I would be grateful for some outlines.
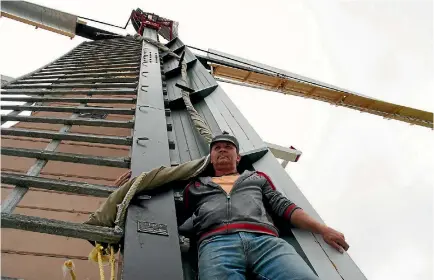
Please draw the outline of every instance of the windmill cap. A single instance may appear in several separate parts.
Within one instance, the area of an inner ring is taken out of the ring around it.
[[[220,135],[215,136],[212,140],[210,144],[210,150],[211,150],[214,144],[218,142],[229,142],[235,145],[237,152],[239,151],[239,143],[237,139],[233,136],[228,133],[229,132],[223,131],[224,132]]]

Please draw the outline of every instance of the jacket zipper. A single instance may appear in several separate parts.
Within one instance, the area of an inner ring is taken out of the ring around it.
[[[227,194],[227,221],[229,224],[230,220],[230,194]],[[228,233],[228,229],[227,227],[227,231]]]

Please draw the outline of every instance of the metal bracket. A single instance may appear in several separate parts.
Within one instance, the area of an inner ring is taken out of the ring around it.
[[[190,93],[196,92],[195,91],[195,90],[189,87],[179,83],[177,83],[174,85],[182,90],[186,91]]]
[[[137,224],[137,230],[138,232],[154,234],[160,235],[169,236],[168,232],[167,225],[163,224],[153,223],[152,222],[138,221]]]

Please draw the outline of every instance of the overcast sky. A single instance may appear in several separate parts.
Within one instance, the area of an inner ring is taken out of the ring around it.
[[[220,84],[265,141],[287,146],[292,145],[304,152],[299,162],[288,164],[287,171],[327,224],[345,233],[351,246],[349,253],[368,279],[377,280],[399,279],[412,280],[433,279],[433,130],[329,105],[316,101],[227,84]],[[433,4],[429,1],[304,1],[270,0],[258,2],[226,0],[209,2],[206,8],[203,1],[124,1],[31,1],[78,15],[124,25],[132,8],[140,8],[180,22],[179,34],[184,43],[205,49],[211,48],[261,62],[379,99],[433,112]],[[25,74],[55,59],[81,42],[82,38],[71,39],[2,18],[0,28],[1,46],[0,73],[15,77]]]

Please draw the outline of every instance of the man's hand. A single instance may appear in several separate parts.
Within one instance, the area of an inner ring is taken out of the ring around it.
[[[345,240],[345,238],[343,234],[329,227],[325,226],[321,229],[320,235],[321,234],[325,242],[337,250],[341,253],[344,253],[344,250],[347,251],[349,247],[349,246]]]
[[[131,175],[131,170],[128,170],[128,171],[120,176],[114,183],[114,185],[119,187],[126,183],[130,179]]]

